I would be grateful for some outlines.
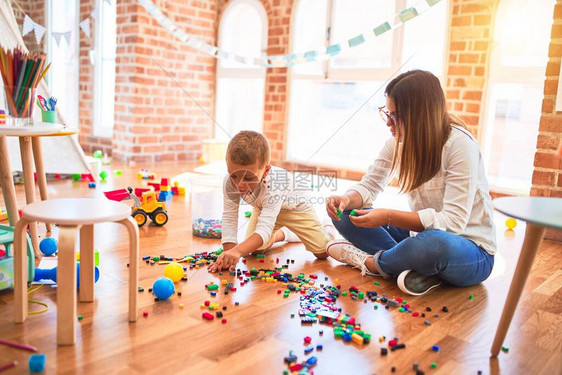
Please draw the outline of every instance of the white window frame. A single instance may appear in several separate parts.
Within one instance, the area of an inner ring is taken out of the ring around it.
[[[544,76],[545,72],[545,67],[529,67],[507,66],[501,64],[502,50],[502,43],[497,43],[495,33],[492,38],[492,48],[490,54],[490,61],[488,78],[486,81],[485,94],[482,100],[481,118],[484,119],[479,128],[479,138],[485,158],[487,164],[491,150],[493,138],[493,120],[495,113],[495,108],[491,108],[490,103],[491,90],[492,84],[509,84],[511,83],[529,85],[527,84],[536,84],[536,76]],[[496,185],[492,179],[489,183],[490,189],[496,192],[505,194],[523,196],[529,196],[531,188],[525,189],[510,186]],[[540,112],[536,121],[540,121]],[[497,12],[502,11],[498,7]],[[498,16],[495,22],[498,22]],[[498,5],[500,8],[503,4]]]
[[[94,23],[95,24],[93,60],[94,64],[94,84],[93,107],[93,120],[92,133],[94,137],[111,138],[113,135],[114,122],[110,127],[100,126],[102,107],[102,98],[103,88],[102,81],[103,74],[102,70],[103,48],[103,29],[104,17],[103,6],[116,6],[116,3],[106,4],[104,0],[96,0],[97,18]],[[115,105],[115,101],[113,101],[113,105]]]
[[[290,98],[294,79],[305,80],[320,80],[325,82],[360,81],[385,81],[402,66],[402,54],[404,35],[404,28],[400,26],[393,29],[391,63],[388,68],[334,68],[331,63],[331,59],[324,60],[322,64],[323,74],[307,74],[297,73],[292,66],[288,70],[288,82],[287,107],[284,131],[284,139],[289,141],[289,123],[291,107]],[[331,29],[335,22],[334,0],[324,0],[328,2],[327,13],[327,27],[324,48],[332,44],[345,42],[345,40],[330,40]],[[290,53],[300,53],[306,51],[294,51],[295,40],[298,36],[295,31],[296,19],[300,4],[307,0],[296,0],[291,17],[289,48]],[[449,32],[443,34],[445,50],[442,57],[443,61],[442,72],[437,76],[444,87],[446,82],[444,79],[446,75],[448,63]],[[318,166],[332,168],[332,165],[288,156],[288,148],[285,146],[285,159],[291,162],[295,162]],[[398,13],[398,9],[403,10],[407,8],[407,0],[395,0],[396,4],[394,14]],[[451,1],[446,0],[448,22],[451,16]],[[345,169],[364,172],[363,168],[354,168],[348,165]]]
[[[76,33],[71,35],[71,42],[77,50],[77,75],[75,78],[75,88],[78,95],[74,100],[74,103],[64,103],[61,105],[75,105],[78,113],[77,119],[77,123],[67,123],[67,125],[79,128],[80,118],[79,98],[80,64],[80,34],[81,30],[79,25],[80,5],[80,0],[75,0],[78,18],[77,16],[75,20],[75,27]],[[52,32],[59,32],[63,30],[54,30],[53,23],[53,17],[56,12],[53,8],[52,0],[47,0],[45,4],[47,17],[47,52],[48,50],[47,56],[52,56],[53,45],[54,41],[52,37]],[[53,93],[53,88],[54,84],[52,75],[53,71],[49,70],[46,75],[46,79],[49,92]],[[65,118],[59,111],[59,115],[63,121],[68,122],[70,119]],[[62,36],[60,43],[67,43]]]
[[[266,11],[262,3],[258,0],[232,0],[226,7],[220,21],[219,27],[217,46],[221,51],[224,47],[225,32],[224,23],[228,18],[230,14],[238,5],[245,4],[252,7],[257,11],[262,23],[262,45],[260,50],[261,56],[265,56],[267,51],[268,39],[268,20]],[[264,95],[265,97],[266,73],[266,68],[263,66],[229,67],[224,67],[219,58],[216,65],[216,72],[215,87],[218,88],[220,79],[264,79]],[[216,139],[217,133],[217,126],[214,126],[213,135]],[[215,113],[217,106],[217,101],[219,96],[215,93]],[[236,51],[226,51],[229,52],[236,53]]]

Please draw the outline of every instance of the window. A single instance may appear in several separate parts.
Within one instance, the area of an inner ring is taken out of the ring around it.
[[[47,4],[47,23],[48,27],[47,40],[47,55],[51,63],[51,67],[47,74],[47,81],[50,95],[57,98],[57,107],[67,125],[78,127],[79,123],[79,42],[80,38],[79,21],[79,0],[49,0]],[[52,34],[70,31],[70,38],[67,42],[66,36],[61,36],[58,43]]]
[[[343,52],[331,58],[293,66],[291,72],[287,158],[293,161],[333,167],[338,166],[356,170],[364,170],[372,162],[391,133],[380,119],[377,108],[385,103],[384,89],[388,81],[401,72],[417,68],[431,71],[442,78],[444,67],[448,2],[443,0],[403,25],[378,36],[373,33],[373,29],[387,21],[391,24],[398,22],[397,13],[420,2],[401,0],[299,0],[292,21],[291,49],[294,54],[314,50],[324,50],[327,46],[341,43]],[[362,33],[366,42],[361,45],[343,50],[348,40]]]
[[[115,3],[109,4],[102,0],[97,0],[98,15],[95,21],[95,48],[94,71],[94,127],[93,132],[94,136],[109,137],[113,134],[114,116],[115,90],[116,42],[116,7]]]
[[[241,130],[253,130],[261,132],[263,128],[264,92],[265,88],[265,67],[249,65],[228,59],[220,59],[217,64],[216,119],[215,138],[222,141],[227,141],[235,134]],[[226,8],[220,24],[218,45],[221,50],[249,57],[263,56],[267,46],[267,16],[262,4],[257,0],[234,0]]]
[[[484,145],[483,152],[490,184],[493,190],[502,192],[528,195],[530,191],[542,103],[545,71],[547,62],[550,36],[555,0],[547,0],[538,2],[530,0],[514,0],[499,2],[491,59],[489,82],[485,112],[483,138]]]

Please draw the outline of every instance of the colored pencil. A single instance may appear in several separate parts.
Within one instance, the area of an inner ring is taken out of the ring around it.
[[[13,361],[13,362],[0,366],[0,372],[14,367],[19,363],[17,361]]]
[[[0,47],[0,75],[4,84],[10,115],[16,117],[28,117],[34,103],[32,94],[45,75],[50,65],[44,68],[46,57],[45,53],[27,53],[18,48],[11,50],[6,50]]]
[[[37,350],[35,347],[22,344],[18,344],[18,343],[5,340],[0,340],[0,344],[2,344],[16,348],[31,351],[36,352]]]

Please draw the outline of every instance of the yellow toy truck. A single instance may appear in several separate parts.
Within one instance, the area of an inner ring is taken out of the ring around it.
[[[147,222],[149,217],[156,226],[162,226],[166,224],[168,220],[168,216],[165,203],[157,200],[155,192],[153,190],[143,191],[140,200],[134,192],[132,188],[128,187],[127,189],[120,189],[104,193],[108,199],[119,201],[130,199],[134,200],[134,205],[132,208],[132,216],[140,228]]]

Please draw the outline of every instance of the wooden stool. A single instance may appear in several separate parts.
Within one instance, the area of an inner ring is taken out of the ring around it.
[[[23,216],[17,223],[14,236],[14,264],[15,318],[16,323],[23,323],[27,316],[27,282],[25,238],[27,224],[38,221],[60,225],[58,257],[57,284],[57,344],[62,345],[71,345],[75,344],[76,318],[76,257],[75,248],[77,231],[80,230],[80,302],[90,302],[94,301],[94,223],[115,222],[125,226],[129,234],[129,322],[137,321],[138,260],[139,255],[138,234],[138,226],[131,216],[131,208],[122,203],[102,199],[88,198],[67,198],[42,201],[23,207]]]

